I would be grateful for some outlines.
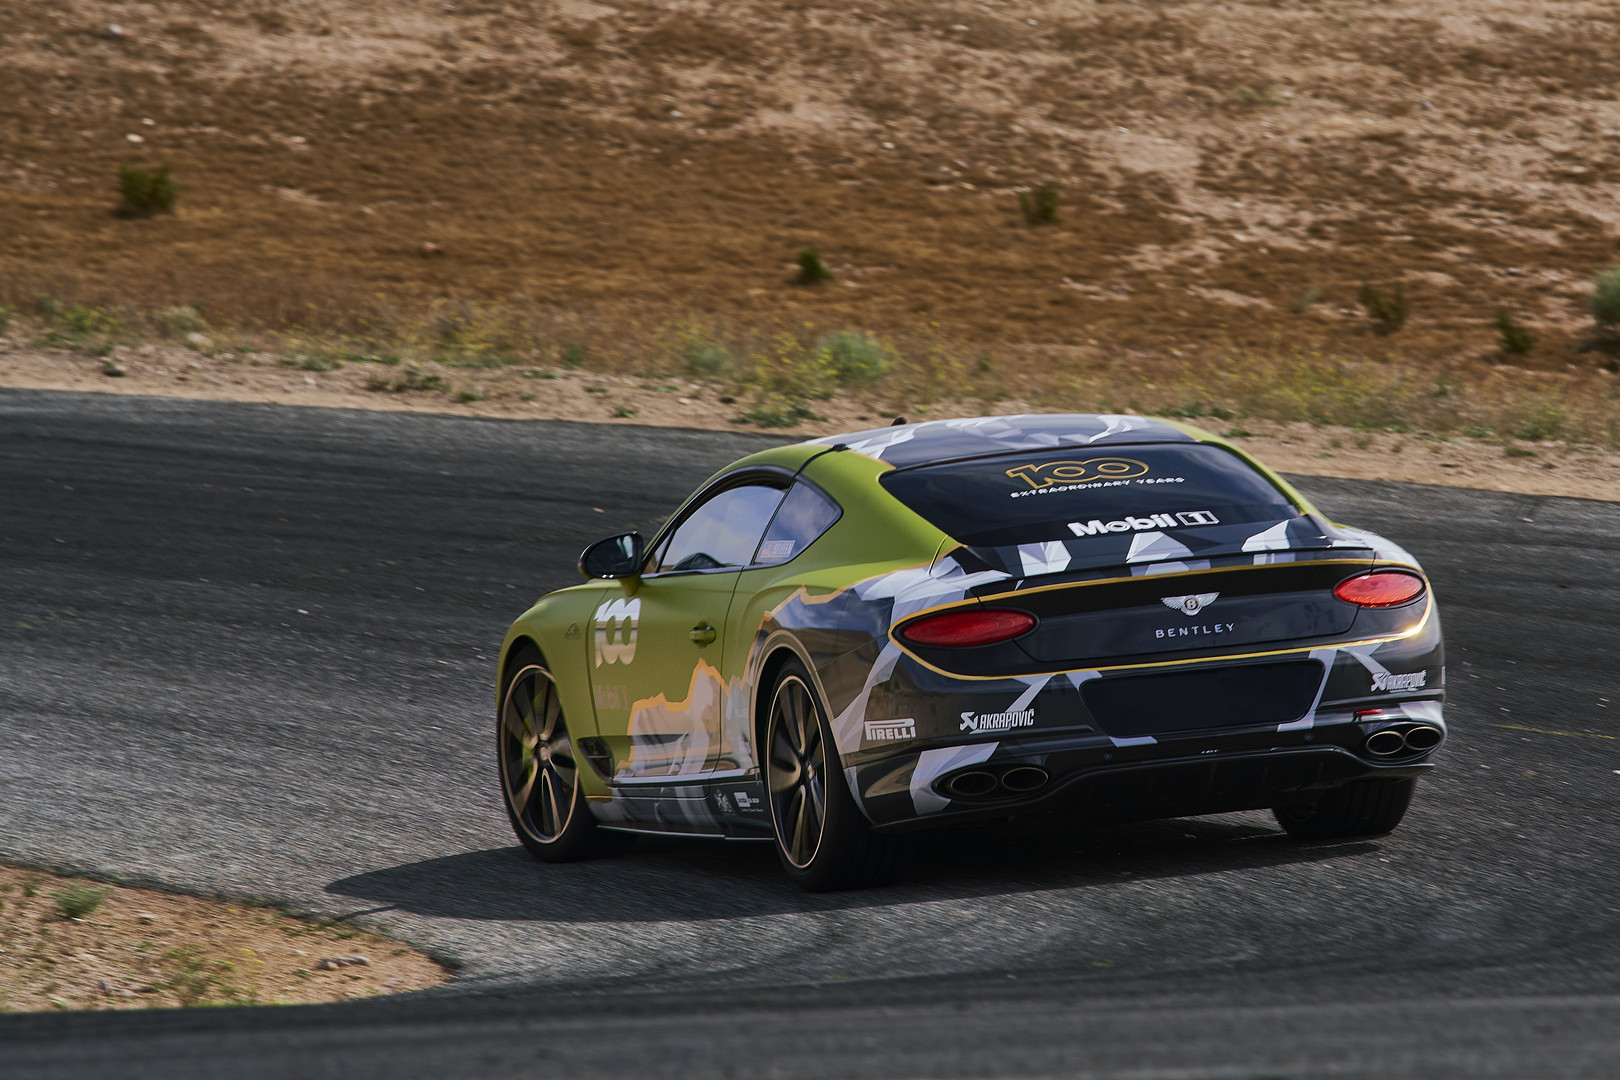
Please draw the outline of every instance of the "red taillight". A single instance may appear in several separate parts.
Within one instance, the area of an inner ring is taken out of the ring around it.
[[[1002,609],[952,611],[920,620],[905,627],[900,634],[910,642],[924,646],[963,647],[988,645],[1005,641],[1025,633],[1036,625],[1036,619],[1026,612]]]
[[[1338,599],[1363,607],[1388,607],[1408,603],[1421,595],[1425,587],[1421,578],[1414,574],[1402,571],[1376,571],[1346,579],[1335,587],[1334,594]]]

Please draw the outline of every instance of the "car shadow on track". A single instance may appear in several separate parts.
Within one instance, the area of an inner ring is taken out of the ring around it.
[[[874,907],[1120,884],[1127,882],[1352,859],[1381,851],[1376,841],[1305,845],[1290,840],[1252,815],[1231,815],[1221,818],[1182,819],[1113,826],[1002,827],[923,834],[913,838],[907,872],[897,885],[837,894],[805,894],[781,876],[771,845],[645,837],[627,856],[572,864],[540,864],[517,845],[409,863],[344,878],[327,885],[329,893],[424,916],[482,920],[577,922],[639,922],[703,920]]]

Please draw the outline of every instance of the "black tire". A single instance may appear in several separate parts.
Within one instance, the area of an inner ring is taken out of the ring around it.
[[[1381,836],[1393,831],[1402,821],[1414,793],[1416,781],[1412,779],[1398,780],[1368,780],[1351,783],[1324,793],[1316,803],[1303,806],[1277,807],[1273,812],[1280,825],[1294,838],[1310,840]]]
[[[803,666],[796,660],[789,660],[778,673],[767,702],[761,765],[766,782],[778,857],[789,879],[807,891],[818,892],[869,887],[888,883],[898,874],[900,847],[896,839],[875,834],[849,792],[825,711]]]
[[[498,763],[505,807],[513,830],[526,849],[538,859],[549,862],[573,861],[623,851],[634,842],[634,834],[612,833],[600,828],[588,809],[579,780],[579,766],[551,674],[538,650],[528,646],[515,650],[507,666],[496,733]]]

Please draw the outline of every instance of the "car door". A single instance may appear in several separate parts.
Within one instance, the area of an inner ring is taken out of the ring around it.
[[[740,573],[728,614],[726,633],[726,656],[734,668],[747,669],[751,650],[760,642],[763,628],[774,625],[773,613],[799,591],[802,581],[790,565],[841,517],[842,508],[819,487],[798,478],[780,504],[747,569]],[[719,753],[721,771],[757,766],[752,729],[753,716],[745,699],[726,712]],[[791,631],[812,658],[838,652],[838,633],[836,628],[793,622]],[[748,677],[744,669],[738,677]]]
[[[656,543],[642,578],[604,599],[595,610],[590,667],[598,729],[613,755],[615,781],[697,777],[712,770],[720,752],[727,695],[741,683],[740,673],[730,672],[724,628],[739,572],[748,565],[783,495],[782,482],[771,476],[724,480],[695,503]]]

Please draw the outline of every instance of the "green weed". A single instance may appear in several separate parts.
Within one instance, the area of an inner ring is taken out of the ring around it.
[[[1304,315],[1321,298],[1321,290],[1319,286],[1313,284],[1306,287],[1289,308],[1295,315]]]
[[[752,424],[759,427],[770,429],[791,427],[805,420],[818,420],[823,419],[809,409],[802,401],[789,401],[771,404],[759,404],[746,411],[736,418],[734,422]]]
[[[586,346],[577,342],[568,342],[562,349],[562,367],[571,370],[576,370],[584,366],[588,359],[588,352]]]
[[[367,382],[367,388],[374,391],[388,392],[435,391],[447,391],[451,388],[443,376],[426,374],[417,368],[411,367],[404,371],[398,379],[390,379],[386,375],[378,374],[371,376]]]
[[[710,377],[717,376],[733,368],[737,362],[730,350],[696,326],[685,326],[676,331],[677,352],[687,369],[695,375]]]
[[[871,335],[847,331],[835,331],[822,337],[815,348],[825,355],[827,364],[834,378],[843,383],[867,383],[874,382],[890,372],[894,365],[894,353]]]
[[[1620,326],[1620,265],[1600,273],[1596,279],[1594,290],[1589,301],[1590,309],[1596,323],[1603,328]]]
[[[1273,106],[1281,104],[1283,100],[1273,89],[1267,88],[1258,90],[1249,86],[1240,84],[1235,89],[1235,96],[1240,103],[1249,106],[1257,106],[1264,105]]]
[[[1018,203],[1026,224],[1032,227],[1058,223],[1059,217],[1060,191],[1055,184],[1047,183],[1031,191],[1022,191],[1018,193]]]
[[[632,418],[637,415],[637,411],[634,407],[623,404],[619,404],[612,410],[612,416],[616,418]]]
[[[108,889],[75,883],[66,888],[53,894],[56,904],[56,912],[59,918],[66,920],[82,919],[97,910],[108,894]]]
[[[152,170],[141,169],[127,164],[120,164],[118,182],[122,201],[115,212],[118,216],[128,218],[147,218],[160,214],[173,214],[178,190],[171,176],[169,166],[164,165]]]
[[[1506,307],[1498,307],[1495,313],[1494,322],[1499,334],[1502,350],[1513,355],[1525,355],[1531,352],[1538,339],[1538,335],[1528,328],[1517,322]]]
[[[156,319],[164,334],[172,338],[184,338],[191,334],[203,331],[206,327],[198,310],[188,304],[161,309],[156,315]]]
[[[188,1007],[213,1004],[244,1005],[253,1003],[252,997],[237,990],[225,977],[235,971],[235,965],[228,961],[210,962],[203,949],[193,944],[166,951],[161,958],[168,977],[156,985],[157,989],[170,991],[182,1005]]]
[[[105,355],[113,342],[127,343],[137,340],[138,336],[131,329],[122,312],[112,309],[76,304],[64,305],[51,301],[41,305],[47,328],[39,339],[39,344],[63,348],[99,350],[98,355]]]
[[[1545,397],[1530,404],[1527,413],[1513,430],[1514,437],[1527,441],[1543,441],[1557,437],[1563,431],[1567,418],[1567,411],[1561,402]]]
[[[1400,284],[1395,284],[1388,295],[1364,279],[1358,294],[1358,298],[1378,332],[1384,334],[1392,333],[1402,328],[1410,315],[1411,305]]]
[[[815,247],[809,247],[802,250],[797,257],[799,272],[797,279],[799,284],[809,286],[833,280],[834,276],[824,263]]]
[[[308,371],[321,372],[328,372],[338,370],[344,366],[343,361],[329,354],[321,353],[316,353],[306,356],[294,356],[282,361],[282,365]]]
[[[460,403],[471,403],[483,400],[485,396],[482,392],[475,388],[464,388],[456,392],[455,396],[455,400]]]

